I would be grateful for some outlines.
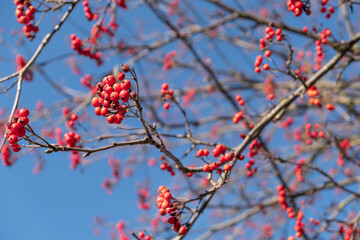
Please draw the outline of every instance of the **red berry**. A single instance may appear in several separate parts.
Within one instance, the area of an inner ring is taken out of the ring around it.
[[[125,90],[122,90],[120,93],[120,97],[122,102],[127,102],[129,100],[130,96],[129,92]]]
[[[123,90],[127,90],[130,89],[131,85],[131,82],[129,80],[125,80],[121,82],[121,86]]]
[[[15,135],[11,135],[8,137],[8,141],[10,144],[14,144],[18,142],[18,137]]]
[[[29,115],[29,110],[25,108],[23,108],[19,110],[19,115],[22,117],[28,117]]]
[[[117,78],[120,82],[121,81],[125,79],[125,75],[124,72],[119,72],[117,76]]]

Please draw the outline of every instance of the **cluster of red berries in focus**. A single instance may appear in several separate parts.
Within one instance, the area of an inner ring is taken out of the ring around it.
[[[186,235],[187,231],[186,227],[181,225],[179,218],[181,214],[178,210],[177,205],[180,203],[173,201],[175,200],[170,192],[169,189],[162,185],[158,187],[158,196],[156,202],[157,202],[157,206],[159,210],[159,215],[163,216],[167,214],[171,216],[168,220],[168,223],[173,224],[172,229],[180,235]]]
[[[76,34],[71,34],[71,38],[72,48],[73,49],[77,51],[79,55],[83,55],[89,57],[90,59],[94,59],[97,63],[97,65],[101,65],[102,64],[102,60],[101,59],[102,55],[101,52],[97,52],[95,53],[91,52],[90,48],[86,47],[87,48],[83,48],[83,44],[82,40],[75,35]]]
[[[11,149],[15,152],[19,152],[21,150],[21,146],[18,144],[19,138],[21,138],[25,136],[26,132],[25,126],[28,125],[29,121],[28,117],[29,115],[29,110],[25,108],[19,110],[18,115],[13,117],[11,123],[8,123],[7,127],[6,136],[10,145]]]
[[[288,0],[287,5],[288,6],[288,10],[293,12],[296,17],[298,17],[302,15],[303,11],[305,11],[306,15],[310,15],[311,14],[310,5],[310,1],[304,1],[304,2],[300,0]]]
[[[102,82],[97,83],[96,87],[98,96],[92,99],[92,104],[95,108],[95,115],[107,117],[108,123],[113,124],[120,124],[122,121],[126,113],[127,105],[120,105],[119,101],[126,103],[130,98],[130,91],[131,83],[129,80],[125,80],[125,72],[119,72],[116,79],[113,75],[109,75],[103,78]],[[131,92],[132,95],[135,95],[135,92]]]
[[[320,8],[320,12],[325,14],[326,13],[325,17],[328,19],[331,17],[331,13],[332,15],[335,11],[334,7],[330,6],[329,6],[327,10],[325,6],[328,2],[328,0],[322,0],[321,3],[322,7]],[[328,12],[328,13],[325,12],[329,11]]]
[[[35,35],[39,30],[38,26],[35,26],[30,22],[34,20],[34,15],[36,11],[36,8],[32,5],[30,0],[14,0],[14,2],[17,6],[16,10],[15,11],[15,15],[17,18],[18,23],[23,24],[24,24],[23,31],[25,32],[25,36],[30,39],[36,38],[35,37]]]
[[[16,55],[15,63],[17,68],[16,70],[19,71],[25,66],[27,62],[26,61],[22,55]],[[32,81],[33,79],[33,74],[31,70],[27,70],[24,75],[24,80],[27,81]]]
[[[89,4],[88,0],[84,0],[83,3],[84,8],[85,16],[88,20],[89,21],[96,20],[98,18],[98,14],[94,13],[96,14],[92,13],[92,12],[89,6]]]
[[[162,98],[165,101],[167,99],[171,100],[173,97],[173,90],[171,89],[169,89],[169,87],[167,83],[163,83],[162,86],[161,90]],[[170,103],[166,102],[165,104],[164,102],[163,108],[167,110],[170,108]]]

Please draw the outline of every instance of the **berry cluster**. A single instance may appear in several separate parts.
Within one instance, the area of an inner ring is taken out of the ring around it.
[[[89,4],[88,0],[84,0],[83,3],[84,8],[85,16],[88,20],[89,21],[96,20],[98,18],[98,14],[94,13],[96,14],[92,13],[92,12],[89,6]]]
[[[301,211],[299,211],[297,215],[296,223],[294,228],[296,232],[295,235],[298,239],[299,238],[303,235],[304,231],[305,223],[303,222],[301,222],[303,218],[303,212]]]
[[[66,142],[69,147],[75,147],[76,145],[76,144],[80,138],[80,134],[76,134],[72,131],[69,132],[64,134],[64,138]],[[70,169],[74,170],[80,163],[80,156],[78,152],[76,151],[72,151],[70,156],[69,157],[71,162]]]
[[[66,122],[68,127],[73,128],[74,125],[76,120],[78,119],[78,115],[76,114],[72,114],[69,118],[67,122]]]
[[[17,18],[18,23],[23,24],[24,24],[23,31],[25,32],[25,36],[30,39],[31,39],[35,38],[35,34],[39,31],[38,25],[37,27],[30,22],[34,20],[34,15],[36,11],[35,7],[32,5],[30,0],[14,0],[14,2],[17,6],[16,10],[15,11],[15,15]],[[25,10],[25,14],[24,11],[24,9]]]
[[[19,138],[21,138],[25,136],[26,132],[25,126],[28,125],[29,121],[28,117],[29,115],[29,110],[25,108],[19,110],[18,115],[18,116],[13,117],[11,123],[8,123],[7,128],[6,136],[10,145],[11,149],[15,152],[19,152],[21,150],[21,146],[18,144]]]
[[[328,0],[322,0],[321,3],[322,7],[320,8],[320,12],[325,14],[326,13],[325,17],[326,17],[328,20],[335,11],[334,7],[330,6],[329,6],[327,10],[325,6],[328,2]],[[325,12],[329,11],[328,12],[328,13]]]
[[[25,66],[27,62],[26,61],[22,55],[16,55],[15,63],[17,68],[17,71],[19,71]],[[33,74],[31,70],[27,70],[24,75],[24,80],[27,81],[32,81],[33,79]]]
[[[185,226],[182,226],[179,220],[181,213],[178,209],[177,206],[179,203],[173,198],[171,193],[170,193],[169,189],[162,185],[158,187],[158,196],[156,202],[157,202],[157,206],[159,210],[159,215],[163,216],[167,214],[167,213],[171,216],[168,220],[168,223],[173,224],[172,229],[180,235],[184,235],[188,232]]]
[[[236,97],[235,98],[239,105],[241,106],[245,104],[245,100],[243,99],[242,99],[241,95],[236,95]]]
[[[250,159],[248,163],[247,162],[245,166],[247,169],[247,174],[250,178],[255,172],[256,174],[257,169],[255,168],[252,169],[252,167],[255,163],[254,159]]]
[[[306,15],[310,15],[311,14],[310,7],[310,1],[304,1],[304,2],[300,0],[290,0],[287,2],[288,10],[293,12],[296,17],[298,17],[302,15],[303,11],[305,11]]]
[[[275,32],[271,26],[269,26],[265,28],[265,38],[266,39],[261,38],[259,41],[260,45],[260,48],[265,48],[267,46],[266,43],[265,39],[272,43],[273,39],[275,36],[276,34],[276,40],[280,42],[283,40],[284,34],[283,34],[281,29],[279,28],[277,28]]]
[[[312,139],[324,138],[325,136],[325,135],[324,131],[321,130],[319,124],[314,124],[314,126],[310,123],[307,123],[304,128],[304,134],[301,134],[300,130],[299,129],[295,129],[294,132],[294,137],[296,141],[305,141],[306,139],[306,144],[310,145],[311,143],[312,145]],[[315,128],[313,130],[312,127],[314,127]]]
[[[306,159],[303,158],[299,159],[299,160],[295,168],[295,171],[294,172],[296,177],[299,182],[301,182],[305,179],[304,178],[302,174],[302,167],[301,167],[304,163],[305,165],[305,160]]]
[[[288,217],[290,218],[294,218],[295,215],[294,214],[292,208],[288,207],[287,203],[286,202],[286,195],[284,186],[280,185],[277,186],[278,194],[278,201],[282,206],[283,209],[288,213]]]
[[[321,66],[321,64],[324,58],[325,58],[325,54],[324,53],[321,45],[326,45],[327,43],[327,38],[331,36],[332,34],[331,30],[327,28],[325,28],[320,34],[320,40],[316,40],[315,42],[316,48],[316,52],[315,61],[314,70],[318,70]]]
[[[175,65],[175,60],[174,62],[173,58],[176,57],[176,51],[172,51],[170,52],[165,56],[163,60],[164,62],[163,69],[164,71],[169,70]]]
[[[85,76],[80,79],[80,83],[84,86],[88,88],[92,89],[91,80],[92,80],[92,76],[90,74],[86,74]]]
[[[110,37],[114,37],[114,33],[106,26],[101,25],[101,26],[96,25],[92,27],[91,31],[91,35],[88,41],[92,44],[95,45],[97,43],[97,39],[99,39],[102,35],[104,33],[108,34]]]
[[[225,163],[223,167],[224,171],[230,171],[231,169],[231,165],[225,162],[229,162],[233,160],[234,156],[234,154],[230,152],[226,153],[227,149],[224,145],[218,144],[212,152],[212,156],[218,158],[218,163],[217,161],[209,164],[204,164],[203,166],[203,170],[204,172],[208,172],[216,170],[218,174],[221,174],[223,170],[219,168],[221,164]],[[199,149],[197,155],[198,157],[207,156],[208,156],[209,152],[209,151],[205,149],[206,150]]]
[[[236,124],[237,123],[242,119],[243,115],[243,111],[238,111],[240,112],[237,112],[234,116],[232,120],[234,121],[232,122]]]
[[[113,75],[109,75],[103,78],[103,81],[98,83],[96,86],[97,90],[97,97],[92,98],[92,104],[95,108],[94,113],[99,116],[101,115],[107,118],[108,123],[113,124],[120,124],[122,121],[126,113],[127,105],[120,105],[119,100],[124,103],[128,102],[130,98],[130,91],[131,83],[129,80],[125,80],[125,72],[119,72],[116,79]]]
[[[173,97],[173,90],[169,88],[167,83],[163,83],[162,86],[161,90],[162,98],[165,101],[167,99],[171,100]],[[165,104],[164,102],[163,108],[167,110],[170,108],[170,103],[166,102]]]
[[[146,187],[142,187],[137,190],[138,200],[138,205],[139,209],[149,210],[148,209],[150,208],[150,204],[148,203],[149,193],[148,188]]]
[[[82,40],[75,35],[76,34],[71,34],[71,38],[72,48],[73,49],[77,51],[79,55],[83,55],[89,57],[90,59],[94,59],[97,63],[97,65],[101,65],[102,64],[102,60],[101,59],[102,55],[101,52],[98,52],[94,53],[89,50],[91,49],[87,47],[83,49],[83,44]]]
[[[163,162],[160,166],[161,171],[162,170],[166,170],[173,176],[175,175],[175,171],[174,173],[172,166],[169,166],[167,162]],[[165,159],[166,158],[162,155],[159,157],[161,158],[159,159],[164,161]]]
[[[145,236],[144,232],[140,232],[139,231],[138,236],[141,240],[151,240],[151,236],[149,235],[147,235]]]

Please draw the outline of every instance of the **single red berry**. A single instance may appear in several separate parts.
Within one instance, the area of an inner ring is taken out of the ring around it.
[[[10,144],[14,144],[18,142],[18,137],[15,135],[11,135],[8,137],[8,141]]]
[[[122,71],[126,73],[128,73],[130,71],[130,67],[129,66],[125,64],[125,65],[122,66]]]
[[[23,108],[19,110],[19,115],[22,117],[28,117],[29,115],[29,110],[25,108]]]
[[[170,103],[166,102],[168,103],[164,103],[163,108],[167,110],[170,108]]]
[[[117,78],[120,82],[121,81],[125,79],[125,75],[124,72],[119,72],[117,76]]]
[[[129,92],[125,90],[122,90],[120,93],[120,97],[122,102],[127,102],[129,100],[130,96]]]
[[[125,80],[121,82],[121,86],[123,90],[127,90],[130,89],[131,85],[131,82],[129,80]]]

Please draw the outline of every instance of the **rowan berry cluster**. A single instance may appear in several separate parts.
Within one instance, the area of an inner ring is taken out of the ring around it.
[[[234,116],[232,120],[234,121],[232,122],[236,124],[237,123],[242,119],[243,115],[243,111],[238,111],[240,112],[237,112]]]
[[[328,0],[322,0],[321,3],[322,7],[320,8],[320,12],[327,15],[325,15],[325,16],[328,20],[335,11],[335,8],[331,6],[330,5],[327,9],[326,6],[327,2],[328,4]],[[329,13],[326,13],[327,12]]]
[[[295,168],[294,172],[296,177],[299,182],[301,182],[305,179],[304,178],[302,174],[302,167],[301,167],[304,163],[305,165],[305,159],[303,158],[301,158],[298,162]]]
[[[239,105],[241,106],[245,104],[245,100],[240,96],[242,95],[236,95],[236,97],[235,98]]]
[[[71,131],[69,132],[64,134],[64,138],[66,142],[69,147],[75,147],[77,143],[80,139],[81,138],[79,134],[75,134],[75,132]],[[69,157],[71,162],[70,169],[73,170],[80,164],[80,156],[78,152],[76,151],[72,151]]]
[[[76,144],[80,138],[80,135],[79,134],[75,134],[75,132],[71,131],[69,132],[64,134],[64,138],[69,147],[75,147]]]
[[[165,101],[167,99],[171,100],[173,97],[173,90],[171,89],[169,89],[169,87],[167,83],[163,83],[162,85],[161,92],[163,101]],[[163,108],[167,110],[170,108],[170,103],[166,102],[165,104],[164,102]]]
[[[311,14],[310,7],[310,1],[292,0],[290,0],[287,2],[288,10],[293,12],[296,17],[298,17],[302,15],[303,11],[305,11],[306,15],[310,15]]]
[[[85,16],[88,20],[89,21],[96,20],[98,18],[98,14],[94,13],[96,14],[92,13],[92,12],[89,6],[89,4],[88,0],[84,0],[83,3]]]
[[[304,215],[302,211],[299,211],[297,215],[296,223],[294,228],[296,232],[295,235],[298,239],[299,238],[304,234],[304,230],[305,224],[306,223],[302,222],[303,218],[303,214]]]
[[[79,55],[83,55],[90,58],[90,59],[94,59],[97,63],[97,65],[101,65],[102,64],[102,60],[101,59],[102,55],[101,52],[95,52],[97,53],[91,52],[91,51],[89,47],[83,48],[83,44],[82,40],[75,35],[76,34],[71,34],[71,38],[72,48],[73,49],[77,51]]]
[[[66,123],[68,127],[73,128],[76,121],[77,119],[78,121],[78,115],[76,114],[72,114],[68,119],[68,121]]]
[[[156,202],[157,202],[157,206],[159,210],[159,215],[163,216],[167,214],[171,216],[168,220],[168,223],[173,224],[172,229],[180,235],[184,235],[188,232],[185,226],[182,226],[179,220],[181,213],[177,207],[179,203],[173,198],[171,193],[170,193],[169,189],[162,185],[158,187],[158,196]]]
[[[331,36],[332,34],[331,30],[327,28],[325,28],[320,34],[320,40],[317,40],[315,41],[316,49],[315,61],[314,70],[318,70],[320,68],[325,57],[322,46],[320,45],[327,45],[327,38]]]
[[[91,80],[92,80],[92,76],[90,74],[86,74],[85,76],[80,79],[80,83],[84,86],[88,88],[92,89]]]
[[[226,153],[227,150],[225,146],[221,144],[219,144],[213,149],[212,154],[212,156],[218,158],[218,159],[219,160],[209,164],[204,164],[203,167],[203,171],[206,172],[210,172],[216,170],[218,174],[221,174],[223,170],[226,171],[230,171],[231,169],[231,165],[226,162],[231,162],[234,158],[234,154],[230,152]],[[207,149],[203,150],[199,149],[197,153],[198,158],[199,157],[208,156],[209,152]],[[223,169],[219,168],[221,164],[224,164]],[[202,159],[205,161],[203,157]]]
[[[139,231],[138,236],[141,240],[151,240],[151,236],[149,235],[145,235],[144,232],[140,232]]]
[[[278,201],[282,206],[283,209],[287,211],[288,215],[289,218],[293,218],[295,216],[292,210],[292,208],[288,207],[287,203],[286,202],[286,196],[285,189],[283,185],[279,185],[277,186],[278,194]]]
[[[17,69],[17,71],[19,71],[25,66],[27,62],[26,61],[22,55],[16,55],[15,62]],[[32,81],[33,79],[33,74],[31,70],[27,70],[24,74],[24,80],[27,81]]]
[[[21,138],[25,136],[26,132],[25,126],[27,126],[29,122],[28,115],[29,117],[29,110],[25,108],[19,110],[18,115],[13,117],[11,123],[8,123],[7,127],[6,136],[10,145],[11,149],[15,152],[19,152],[21,150],[21,146],[18,144],[19,138]]]
[[[14,0],[14,2],[17,6],[17,7],[15,11],[15,15],[17,18],[18,23],[23,24],[24,24],[23,31],[25,32],[25,36],[30,39],[31,39],[35,38],[35,34],[39,31],[38,25],[37,27],[30,22],[34,20],[34,15],[36,11],[36,8],[32,5],[30,0]]]
[[[174,57],[176,57],[176,51],[172,51],[170,52],[165,56],[163,60],[164,62],[163,69],[164,71],[169,70],[175,65]]]
[[[174,173],[172,166],[168,165],[168,164],[167,162],[163,162],[160,166],[160,169],[165,171],[166,170],[173,176],[175,175],[175,171]]]
[[[119,72],[116,79],[113,75],[109,75],[103,78],[102,82],[97,83],[96,87],[98,96],[92,99],[92,104],[95,108],[95,115],[107,117],[108,123],[113,124],[120,124],[125,116],[127,107],[126,105],[120,105],[119,101],[126,103],[130,98],[131,87],[131,83],[129,80],[125,80],[125,72]]]
[[[252,167],[255,163],[254,159],[250,159],[248,163],[247,162],[245,166],[247,170],[247,174],[250,178],[255,172],[256,174],[257,170],[256,168],[252,168]]]

